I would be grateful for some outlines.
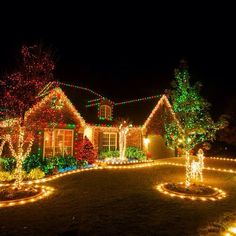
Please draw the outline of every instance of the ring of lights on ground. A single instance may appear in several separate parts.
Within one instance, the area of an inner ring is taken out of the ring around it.
[[[168,184],[171,184],[169,183],[163,183],[156,186],[156,188],[157,190],[162,193],[171,197],[175,197],[183,199],[195,200],[208,201],[212,201],[221,200],[221,199],[226,197],[226,193],[222,190],[215,187],[209,186],[204,186],[208,188],[209,188],[215,192],[211,194],[200,195],[188,193],[184,193],[176,191],[171,190],[167,188]]]
[[[52,187],[44,186],[39,186],[37,185],[32,187],[35,189],[36,194],[32,196],[28,197],[21,198],[12,200],[0,201],[0,208],[3,207],[7,207],[19,205],[23,205],[27,203],[34,202],[44,198],[50,195],[54,190]],[[27,187],[26,186],[25,191],[27,191]]]

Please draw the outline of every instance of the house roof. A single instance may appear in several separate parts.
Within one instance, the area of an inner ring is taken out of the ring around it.
[[[62,83],[60,83],[60,86],[66,95],[70,100],[77,110],[81,115],[87,123],[91,123],[93,124],[98,123],[102,123],[98,118],[97,112],[98,114],[97,106],[90,107],[86,107],[86,104],[87,106],[89,100],[98,99],[102,97],[101,95],[95,93],[94,94],[92,90],[86,88],[74,86],[69,86]]]
[[[62,83],[58,83],[66,95],[71,101],[81,115],[87,123],[94,124],[103,125],[101,124],[107,125],[111,125],[119,118],[124,118],[128,119],[133,125],[138,126],[142,126],[156,105],[157,105],[158,101],[161,96],[157,95],[149,97],[137,99],[132,99],[128,101],[113,101],[113,121],[99,120],[98,115],[98,106],[96,105],[89,106],[88,101],[94,100],[93,104],[97,104],[96,100],[103,99],[107,99],[102,95],[95,92],[87,88]]]
[[[57,83],[52,83],[45,87],[45,88],[39,95],[40,98],[42,95],[42,100],[28,111],[27,114],[28,115],[34,110],[38,108],[42,105],[56,93],[60,93],[63,99],[69,106],[76,116],[76,117],[84,126],[85,123],[93,125],[100,125],[111,126],[115,124],[116,120],[122,118],[127,119],[135,126],[142,126],[144,129],[150,120],[152,115],[158,110],[159,106],[163,102],[169,107],[173,116],[175,116],[170,104],[166,96],[164,95],[156,95],[148,97],[133,99],[126,101],[112,101],[102,95],[97,93],[91,89],[79,86],[56,82]],[[101,101],[101,99],[105,99],[111,104],[113,104],[113,110],[112,115],[113,119],[110,121],[100,120],[98,114],[98,105]]]
[[[48,94],[45,96],[36,104],[26,112],[25,119],[29,119],[27,118],[31,116],[30,115],[35,113],[35,111],[39,111],[43,106],[55,96],[60,95],[60,97],[64,103],[65,104],[67,105],[71,112],[73,112],[74,115],[76,119],[83,126],[85,126],[86,123],[84,119],[70,100],[62,90],[62,89],[57,87],[55,88],[50,90]]]
[[[153,108],[151,113],[150,113],[148,118],[145,121],[143,125],[143,129],[147,128],[146,127],[150,122],[154,116],[158,111],[161,106],[164,105],[168,108],[169,111],[171,116],[172,116],[172,120],[173,118],[177,123],[178,127],[181,128],[181,124],[180,126],[178,119],[177,121],[176,116],[168,99],[166,96],[167,95],[162,95],[155,107]]]

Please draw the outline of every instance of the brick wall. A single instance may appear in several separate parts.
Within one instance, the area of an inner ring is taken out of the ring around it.
[[[134,146],[140,148],[142,148],[142,135],[141,128],[131,128],[128,134],[127,139],[127,147],[130,146]]]

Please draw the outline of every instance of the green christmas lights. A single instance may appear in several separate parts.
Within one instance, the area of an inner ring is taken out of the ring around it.
[[[114,102],[107,98],[97,93],[90,89],[83,87],[75,85],[64,83],[58,81],[57,83],[64,86],[69,87],[80,89],[87,91],[88,91],[93,94],[99,97],[100,98],[92,99],[93,100],[88,100],[88,105],[87,103],[86,107],[90,107],[97,106],[100,104],[101,100],[108,100],[111,104],[115,106],[129,104],[129,103],[133,103],[143,101],[149,100],[162,97],[158,93],[158,95],[149,96],[141,98],[135,99],[130,100],[121,102]]]
[[[113,103],[114,106],[123,105],[127,104],[132,103],[138,102],[145,101],[157,98],[159,98],[162,96],[160,95],[152,95],[154,96],[150,96],[136,99],[128,100],[129,101],[117,102]],[[91,100],[87,102],[92,104],[85,105],[87,106],[85,107],[90,107],[97,106],[101,103],[96,101],[100,101],[102,99],[94,99],[96,100]],[[91,101],[95,102],[96,103],[91,103]]]
[[[178,147],[187,151],[189,151],[199,144],[207,140],[213,140],[216,132],[219,128],[219,123],[214,123],[209,113],[209,109],[210,105],[205,99],[200,96],[200,88],[201,84],[197,83],[193,86],[190,85],[189,79],[190,77],[187,68],[184,67],[176,71],[175,82],[174,80],[173,86],[174,88],[171,93],[171,100],[173,105],[173,109],[180,124],[181,128],[178,127],[175,122],[166,125],[166,137],[168,145],[172,147]]]
[[[182,149],[185,153],[186,161],[186,183],[187,187],[191,182],[190,173],[190,166],[191,164],[189,155],[189,151],[198,145],[208,140],[210,141],[214,140],[216,131],[222,127],[223,123],[221,122],[215,123],[212,119],[209,113],[209,109],[210,105],[205,99],[200,96],[200,83],[197,83],[193,86],[191,86],[189,81],[190,77],[186,65],[182,65],[180,69],[176,70],[175,79],[173,83],[173,89],[171,92],[171,100],[174,112],[179,123],[178,125],[176,121],[173,121],[165,124],[165,136],[167,141],[167,145],[172,148],[178,148]]]

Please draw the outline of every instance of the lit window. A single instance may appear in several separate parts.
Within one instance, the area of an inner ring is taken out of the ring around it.
[[[110,120],[111,118],[111,107],[108,105],[101,105],[100,108],[100,114],[99,114],[101,119],[105,119]]]
[[[73,155],[73,130],[63,129],[55,129],[53,130],[45,129],[44,134],[44,157],[62,156],[66,156]]]
[[[111,133],[105,132],[104,134],[103,132],[102,141],[102,145],[103,149],[111,151],[109,150],[116,150],[117,148],[117,133]]]

